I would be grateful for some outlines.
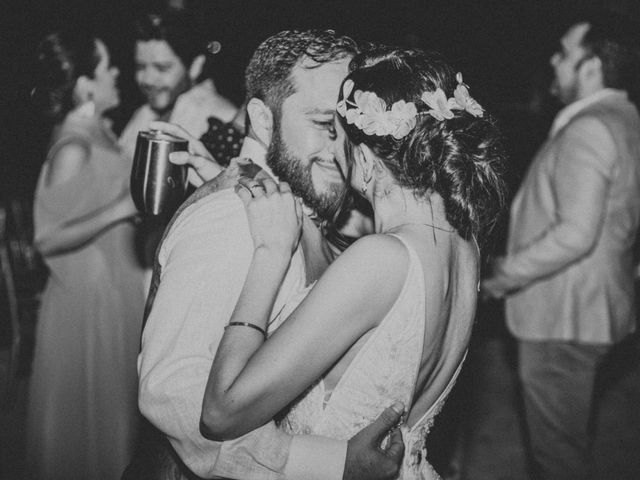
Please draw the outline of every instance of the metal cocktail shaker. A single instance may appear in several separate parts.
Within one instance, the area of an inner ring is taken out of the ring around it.
[[[135,204],[139,211],[148,215],[173,214],[184,199],[187,185],[187,167],[182,165],[174,165],[169,160],[169,153],[177,151],[188,151],[188,141],[156,130],[139,132],[136,145],[130,181],[131,193]]]

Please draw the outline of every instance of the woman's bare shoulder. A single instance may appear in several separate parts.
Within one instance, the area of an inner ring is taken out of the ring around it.
[[[342,269],[348,269],[354,276],[363,277],[368,277],[373,279],[382,278],[388,285],[392,283],[402,284],[406,276],[409,262],[409,255],[407,249],[399,239],[393,236],[385,234],[370,234],[359,239],[346,250],[334,263]]]
[[[90,146],[84,141],[71,139],[54,147],[50,153],[48,160],[48,167],[46,181],[49,186],[65,182],[79,173],[84,166],[88,163],[90,156]]]

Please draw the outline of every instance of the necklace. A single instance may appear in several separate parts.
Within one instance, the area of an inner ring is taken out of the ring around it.
[[[411,225],[427,226],[432,228],[433,229],[439,230],[447,233],[451,233],[455,232],[455,229],[447,229],[433,225],[434,224],[424,223],[413,222],[409,222],[405,223],[399,224],[391,228],[394,229],[404,226]]]
[[[424,226],[431,227],[432,231],[433,239],[435,245],[437,245],[437,241],[436,237],[435,230],[439,230],[444,232],[447,233],[451,233],[455,232],[455,229],[447,229],[433,225],[433,224],[426,223],[410,222],[406,222],[408,223],[403,223],[395,226],[391,228],[398,228],[403,226],[412,225]]]

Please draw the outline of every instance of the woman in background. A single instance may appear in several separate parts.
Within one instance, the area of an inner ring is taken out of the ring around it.
[[[118,70],[111,65],[109,53],[102,41],[82,32],[49,34],[40,44],[37,57],[36,85],[32,93],[34,100],[44,113],[55,122],[50,148],[40,174],[35,197],[35,244],[51,271],[41,302],[28,407],[27,460],[32,478],[51,479],[118,479],[129,459],[137,426],[137,382],[136,361],[144,300],[143,271],[137,263],[134,251],[134,217],[136,213],[129,191],[130,162],[121,155],[103,114],[120,103],[116,83]]]

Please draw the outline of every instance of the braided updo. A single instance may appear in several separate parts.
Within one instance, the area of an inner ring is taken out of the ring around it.
[[[506,191],[503,175],[505,156],[501,141],[501,135],[487,112],[480,117],[463,110],[452,110],[454,118],[439,120],[426,113],[427,108],[420,98],[423,93],[442,89],[449,98],[457,86],[456,73],[440,54],[413,49],[405,50],[383,47],[379,47],[359,54],[351,63],[351,73],[346,77],[355,83],[354,89],[373,92],[389,106],[400,100],[415,103],[419,113],[416,117],[416,125],[408,134],[398,139],[391,135],[368,135],[341,115],[337,115],[352,145],[365,144],[381,159],[400,185],[412,189],[416,195],[426,196],[434,190],[443,198],[447,219],[461,237],[470,240],[473,236],[481,243],[492,230],[505,203]],[[347,152],[353,151],[348,145]]]

